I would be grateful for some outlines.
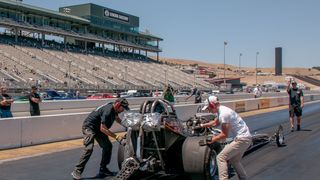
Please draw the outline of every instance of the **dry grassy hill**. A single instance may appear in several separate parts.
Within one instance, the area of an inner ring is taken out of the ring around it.
[[[283,75],[281,76],[268,75],[264,76],[258,76],[257,80],[259,84],[263,84],[264,82],[271,81],[279,83],[286,83],[285,78],[286,76],[290,74],[306,75],[320,80],[320,71],[315,69],[307,68],[283,68]],[[230,65],[226,65],[226,77],[241,77],[241,82],[246,83],[249,85],[254,85],[256,80],[255,75],[255,68],[243,67],[240,69],[244,72],[240,74],[238,70],[238,67]],[[217,75],[218,78],[222,78],[224,76],[223,73],[223,64],[213,64],[202,62],[199,60],[188,60],[184,59],[166,58],[160,58],[160,61],[178,65],[190,65],[197,64],[200,66],[204,66],[210,68],[212,68]],[[275,69],[273,68],[257,68],[263,73],[275,74]],[[303,81],[297,80],[297,81],[312,89],[319,89],[319,87],[313,85]]]

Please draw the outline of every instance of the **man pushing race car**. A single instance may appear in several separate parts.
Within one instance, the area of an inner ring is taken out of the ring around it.
[[[248,127],[241,117],[234,111],[226,106],[220,105],[218,98],[215,96],[209,96],[207,100],[205,100],[205,105],[202,110],[207,110],[212,113],[217,113],[218,115],[214,120],[204,124],[200,124],[200,126],[205,128],[210,127],[217,126],[221,125],[221,133],[215,136],[212,136],[212,139],[206,143],[211,144],[227,138],[232,133],[234,140],[230,144],[226,144],[222,151],[218,155],[216,159],[217,161],[219,171],[219,180],[228,180],[228,168],[227,161],[231,163],[237,173],[240,180],[245,180],[247,176],[245,171],[240,161],[245,152],[251,144],[252,138]]]

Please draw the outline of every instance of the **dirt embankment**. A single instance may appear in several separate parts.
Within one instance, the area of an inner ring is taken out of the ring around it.
[[[283,76],[274,76],[275,70],[274,68],[258,68],[258,70],[261,74],[257,76],[257,82],[260,84],[267,82],[286,83],[285,77],[291,74],[310,76],[320,80],[320,71],[315,69],[309,68],[300,68],[283,68]],[[160,58],[160,61],[167,62],[168,64],[185,66],[198,64],[196,65],[207,67],[211,69],[217,76],[215,77],[222,78],[224,75],[224,64],[214,64],[203,62],[200,60],[177,59],[173,58]],[[255,68],[246,67],[242,67],[240,72],[238,67],[226,64],[226,72],[225,70],[226,77],[234,78],[237,77],[241,77],[241,82],[245,83],[248,85],[252,85],[256,83]],[[318,89],[319,87],[313,85],[303,81],[297,80],[297,82],[303,84],[307,87],[309,87],[312,89]]]

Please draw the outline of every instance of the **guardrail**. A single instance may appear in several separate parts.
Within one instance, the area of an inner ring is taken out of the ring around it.
[[[54,101],[56,100],[45,101],[41,103],[40,104],[40,109],[41,111],[45,111],[65,109],[73,109],[90,108],[94,108],[106,103],[116,100],[114,99],[89,100],[84,99],[82,100],[62,100]],[[217,94],[217,95],[221,101],[231,100],[238,99],[247,99],[252,98],[255,96],[252,94],[245,93],[242,93],[238,94],[232,94],[228,95],[222,94]],[[12,109],[11,107],[12,112],[16,113],[17,112],[29,112],[29,103],[30,102],[27,101],[23,102],[16,102],[12,104]],[[128,99],[130,105],[139,105],[143,102],[148,99],[157,99],[153,97],[138,97],[136,98],[128,98],[127,101]],[[184,99],[188,96],[176,96],[175,98],[177,103],[181,104],[182,103],[190,103],[194,102],[194,96],[187,101]],[[264,93],[262,98],[278,96],[277,97],[283,96],[287,96],[287,95],[286,91],[285,93]],[[203,99],[207,98],[207,95],[203,95]],[[305,97],[306,96],[310,94],[305,93]]]
[[[41,112],[42,111],[58,110],[63,109],[76,109],[89,108],[93,108],[98,107],[106,103],[112,102],[116,100],[116,98],[109,98],[111,99],[91,100],[84,99],[76,100],[60,100],[54,101],[56,100],[43,101],[43,102],[39,104]],[[28,101],[24,101],[22,102],[17,102],[13,103],[11,108],[12,112],[28,112],[30,107],[30,106]],[[130,105],[138,105],[142,104],[145,100],[157,99],[159,98],[149,97],[139,97],[135,98],[127,98],[128,101]],[[185,101],[186,96],[182,97],[176,97],[176,100],[178,103],[182,102],[189,103],[194,102],[194,98],[191,98],[187,101]]]
[[[70,113],[72,114],[49,115],[34,117],[23,117],[0,119],[0,149],[4,149],[21,147],[33,145],[73,139],[81,137],[81,126],[88,113]],[[223,101],[222,104],[240,112],[286,105],[288,104],[288,96],[282,97],[263,98],[232,101]],[[175,105],[176,111],[179,119],[185,121],[196,113],[197,108],[200,104],[184,104],[180,105]],[[305,102],[311,101],[320,100],[320,95],[305,95]],[[111,129],[116,132],[121,131],[124,129],[118,123],[114,123],[114,125]],[[145,100],[140,98],[131,104],[140,104]],[[77,104],[73,100],[72,105],[77,107]],[[59,108],[58,105],[53,103],[53,107]],[[91,105],[90,103],[98,103],[93,101],[92,102],[88,101],[87,103]],[[134,99],[129,99],[129,101],[134,101]],[[101,103],[106,103],[106,101],[102,101]],[[67,104],[70,102],[64,102]]]

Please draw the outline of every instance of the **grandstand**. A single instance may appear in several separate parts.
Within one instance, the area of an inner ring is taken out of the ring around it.
[[[0,40],[0,78],[12,87],[28,87],[32,84],[39,83],[48,88],[86,88],[115,89],[162,89],[166,83],[170,83],[176,88],[189,88],[195,85],[203,89],[213,87],[209,83],[194,77],[166,64],[159,62],[159,53],[162,51],[158,43],[164,39],[151,34],[139,31],[139,17],[90,3],[59,8],[59,11],[55,11],[33,6],[16,1],[0,0],[0,27],[1,31]],[[148,53],[156,53],[156,60],[148,58]]]

